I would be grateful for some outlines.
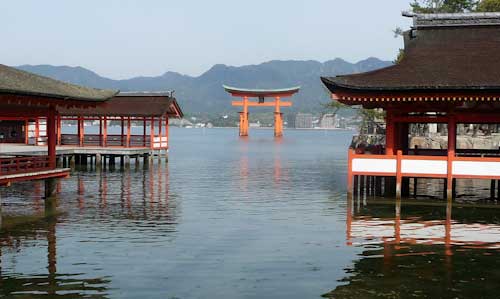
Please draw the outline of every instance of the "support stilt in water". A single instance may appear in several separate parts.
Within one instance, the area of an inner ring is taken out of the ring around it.
[[[500,180],[498,180],[497,183],[497,200],[500,200]]]
[[[102,165],[102,157],[100,153],[97,153],[95,157],[95,162],[96,168],[99,168],[100,169]]]
[[[375,195],[378,196],[382,196],[382,188],[383,178],[378,176],[376,177],[375,178]]]
[[[402,178],[402,196],[406,198],[410,196],[410,178]]]
[[[365,193],[365,182],[366,176],[360,176],[359,182],[360,188],[359,194],[361,198],[362,197],[363,197]]]
[[[455,177],[452,181],[452,197],[454,200],[457,196],[456,189],[457,184],[457,180]]]
[[[448,200],[448,182],[447,184],[448,180],[446,179],[444,179],[443,195],[443,199]]]
[[[384,177],[384,197],[394,197],[396,194],[396,178],[394,177]]]
[[[396,185],[396,197],[397,199],[401,199],[402,193],[402,179],[401,168],[402,152],[403,151],[399,150],[397,152],[397,158]]]
[[[418,182],[418,178],[413,178],[413,197],[416,198],[417,196],[417,190]]]
[[[371,195],[371,178],[373,177],[369,176],[366,176],[366,195],[369,196]]]
[[[56,180],[55,178],[45,179],[45,199],[49,199],[55,197],[56,195]]]
[[[64,156],[60,155],[55,159],[57,159],[56,162],[56,167],[60,168],[63,167],[63,157]]]
[[[359,185],[359,177],[358,175],[354,175],[353,182],[353,193],[356,197],[358,195]]]
[[[71,155],[70,157],[69,155],[69,164],[71,169],[74,169],[76,164],[76,163],[75,159],[76,161],[75,155]]]
[[[490,199],[494,200],[495,198],[496,182],[496,180],[491,180],[490,187]]]
[[[124,161],[124,165],[126,169],[129,169],[130,167],[130,157],[131,156],[127,155],[123,157]]]

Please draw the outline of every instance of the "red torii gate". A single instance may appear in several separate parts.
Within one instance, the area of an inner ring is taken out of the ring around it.
[[[283,134],[283,115],[280,110],[281,107],[291,107],[293,102],[285,101],[281,101],[281,98],[286,97],[291,97],[300,90],[300,86],[282,89],[245,89],[232,87],[223,85],[224,89],[234,97],[241,97],[243,101],[233,101],[231,106],[242,106],[244,111],[240,112],[239,135],[242,136],[248,136],[249,121],[248,114],[248,107],[275,107],[274,128],[274,133],[275,137],[281,137]],[[274,102],[265,102],[265,97],[273,97],[275,98]],[[259,98],[258,102],[249,101],[249,98]]]

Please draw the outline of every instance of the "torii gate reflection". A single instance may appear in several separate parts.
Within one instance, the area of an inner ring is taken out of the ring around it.
[[[244,89],[223,85],[224,89],[234,97],[241,97],[243,101],[233,101],[231,106],[242,106],[244,111],[240,112],[239,131],[239,136],[248,136],[249,122],[249,117],[248,107],[275,107],[274,116],[274,137],[281,137],[283,134],[283,115],[281,112],[281,107],[292,107],[292,102],[281,101],[281,98],[292,96],[300,90],[300,86],[282,89]],[[270,97],[276,99],[272,102],[265,103],[265,98]],[[249,98],[259,98],[258,102],[249,101]]]

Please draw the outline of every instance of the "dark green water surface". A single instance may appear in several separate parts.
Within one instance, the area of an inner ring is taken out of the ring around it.
[[[458,182],[458,199],[451,204],[439,199],[441,184],[422,181],[418,184],[418,198],[397,200],[366,197],[349,199],[346,194],[346,156],[352,133],[337,131],[286,131],[283,139],[275,141],[270,130],[252,130],[249,139],[238,139],[236,129],[171,129],[170,163],[155,163],[147,169],[134,167],[129,171],[77,171],[59,184],[60,194],[55,209],[45,209],[42,183],[20,183],[0,190],[2,201],[2,221],[0,235],[0,297],[11,298],[319,298],[491,298],[500,297],[500,206],[489,198],[488,182]]]

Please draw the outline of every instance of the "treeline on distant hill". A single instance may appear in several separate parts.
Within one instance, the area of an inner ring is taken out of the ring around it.
[[[300,85],[302,90],[293,98],[294,106],[286,111],[295,112],[318,112],[324,109],[324,104],[330,101],[329,93],[325,89],[320,80],[320,76],[331,76],[369,71],[391,65],[392,62],[380,60],[376,58],[369,58],[356,63],[350,63],[341,59],[335,59],[323,63],[316,61],[272,61],[260,64],[235,67],[219,64],[197,77],[188,76],[173,72],[168,72],[158,77],[139,77],[123,80],[115,80],[103,77],[87,69],[80,67],[41,65],[24,65],[17,68],[71,83],[97,88],[116,89],[123,91],[156,91],[175,90],[175,94],[186,113],[191,114],[205,113],[210,114],[221,114],[233,112],[238,109],[231,106],[231,97],[222,89],[222,84],[248,88],[279,88]],[[255,109],[255,112],[266,111],[259,109]]]

